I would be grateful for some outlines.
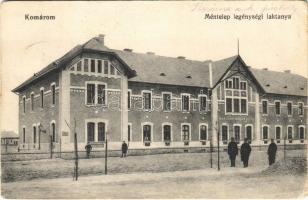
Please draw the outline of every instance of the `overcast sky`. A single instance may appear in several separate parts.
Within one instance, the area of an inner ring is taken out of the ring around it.
[[[7,2],[3,4],[0,11],[1,19],[0,28],[1,32],[1,77],[2,85],[0,130],[13,130],[17,132],[18,122],[18,105],[17,96],[10,91],[33,74],[61,56],[76,45],[81,44],[101,33],[106,34],[105,43],[108,47],[116,49],[130,48],[137,52],[143,52],[152,51],[159,55],[175,57],[182,55],[189,59],[202,60],[217,60],[237,54],[237,37],[240,41],[240,53],[246,64],[256,68],[262,68],[266,67],[272,70],[281,71],[289,69],[293,72],[307,77],[307,41],[306,37],[307,31],[307,12],[305,2],[246,2],[241,2],[155,2],[36,2]],[[291,20],[233,20],[233,14],[263,14],[265,19],[267,13],[280,14],[291,14]],[[56,15],[56,21],[25,21],[25,14],[34,15]],[[227,14],[232,16],[231,20],[204,20],[205,13],[214,14]]]

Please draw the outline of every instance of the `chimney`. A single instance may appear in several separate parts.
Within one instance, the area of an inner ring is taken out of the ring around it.
[[[291,73],[291,70],[284,70],[285,73]]]
[[[151,55],[155,55],[155,53],[153,52],[148,52],[145,54]]]
[[[97,38],[97,40],[100,44],[104,46],[104,39],[105,35],[103,34],[99,34]]]
[[[126,48],[124,49],[122,50],[128,52],[133,52],[133,49]]]
[[[185,57],[183,56],[179,56],[176,58],[181,59],[185,59]]]
[[[262,68],[262,70],[268,71],[268,68]]]

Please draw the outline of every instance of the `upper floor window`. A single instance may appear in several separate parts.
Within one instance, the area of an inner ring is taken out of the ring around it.
[[[110,73],[111,75],[115,75],[115,67],[112,65],[110,65]]]
[[[166,111],[170,111],[171,109],[171,94],[169,93],[163,93],[163,110]]]
[[[129,110],[131,107],[131,91],[128,91],[127,95],[128,101],[127,100],[128,108]]]
[[[246,82],[240,82],[240,89],[242,90],[246,90]]]
[[[42,109],[44,106],[44,89],[41,89],[40,92],[41,106]]]
[[[97,71],[98,73],[102,73],[102,61],[100,60],[98,60],[97,67]]]
[[[145,110],[151,110],[152,108],[152,93],[150,92],[143,92],[143,106]]]
[[[200,96],[199,99],[199,110],[202,111],[206,111],[207,107],[207,97],[205,96]]]
[[[26,111],[26,98],[25,95],[22,99],[23,109],[23,113],[27,112]]]
[[[232,80],[226,80],[225,82],[225,86],[227,89],[231,89],[232,87]]]
[[[89,60],[88,59],[84,59],[84,72],[88,72],[89,71],[88,67],[89,69]]]
[[[298,103],[298,113],[299,115],[303,115],[304,113],[304,108],[303,103]]]
[[[207,140],[207,126],[205,125],[201,125],[199,129],[200,136],[200,140]]]
[[[181,100],[182,104],[182,111],[189,111],[189,105],[190,107],[189,100],[190,98],[188,94],[184,94],[180,95],[182,96],[182,102]]]
[[[55,105],[55,84],[52,84],[51,87],[52,101],[52,105]]]
[[[233,77],[233,89],[239,89],[239,78],[237,77]]]
[[[95,73],[95,60],[93,59],[91,59],[91,72]]]
[[[264,114],[268,114],[268,102],[266,100],[262,100],[262,113]]]
[[[87,104],[90,105],[97,104],[106,105],[106,86],[105,84],[101,84],[87,83]]]
[[[82,62],[80,60],[77,64],[77,71],[81,71],[82,69],[81,70],[82,64]]]
[[[263,140],[268,140],[268,126],[263,126],[262,129],[262,136]]]
[[[108,74],[109,70],[108,71],[109,66],[109,62],[105,60],[104,63],[104,74]]]
[[[227,113],[231,113],[232,111],[232,98],[226,98],[226,111]]]
[[[31,93],[30,97],[31,105],[31,110],[34,111],[34,93]]]
[[[281,102],[277,101],[275,103],[275,111],[276,115],[280,115],[280,103]]]
[[[293,103],[289,102],[287,104],[287,111],[288,115],[292,115],[292,104]]]

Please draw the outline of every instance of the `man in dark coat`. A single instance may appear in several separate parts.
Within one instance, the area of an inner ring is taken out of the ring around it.
[[[269,165],[273,165],[271,164],[275,163],[275,159],[277,150],[277,146],[274,141],[274,139],[271,139],[271,143],[268,148],[267,154],[268,154]]]
[[[122,156],[120,157],[126,157],[128,148],[128,145],[124,142],[126,141],[123,141],[122,146]]]
[[[234,139],[234,137],[231,137],[231,141],[228,145],[228,153],[231,163],[231,167],[235,167],[235,161],[236,157],[238,154],[238,149],[237,144]]]
[[[88,143],[85,147],[87,156],[88,159],[90,157],[90,153],[92,149],[92,146],[89,144]]]
[[[241,161],[243,162],[244,168],[248,167],[249,156],[251,151],[251,148],[248,142],[247,137],[246,139],[245,137],[244,142],[241,146]]]

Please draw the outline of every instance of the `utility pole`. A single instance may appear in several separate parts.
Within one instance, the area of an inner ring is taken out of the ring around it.
[[[108,145],[107,147],[108,144],[107,133],[106,131],[105,142],[105,175],[107,175],[107,159],[108,155],[107,150],[108,152]]]
[[[217,141],[218,155],[217,153],[218,157],[218,161],[216,162],[218,162],[217,167],[218,167],[218,171],[220,171],[220,150],[219,141],[220,137],[219,134],[219,130],[216,132],[218,133],[217,136]]]

